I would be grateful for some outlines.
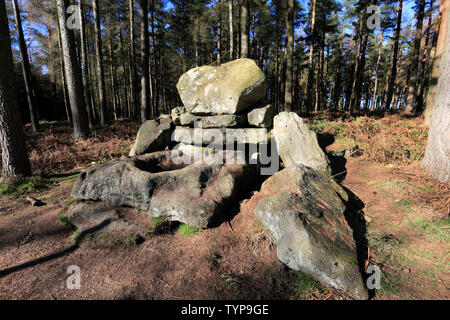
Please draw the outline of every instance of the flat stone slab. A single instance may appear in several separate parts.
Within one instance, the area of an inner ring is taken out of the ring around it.
[[[198,125],[202,128],[221,128],[241,126],[246,123],[246,116],[242,115],[228,115],[206,116],[201,116],[195,115],[188,113],[184,113],[180,115],[179,121],[182,126],[187,126],[194,127],[194,123]]]
[[[268,130],[261,128],[226,128],[208,129],[192,128],[176,127],[172,135],[172,141],[188,144],[203,145],[218,144],[226,144],[236,142],[240,144],[269,144],[271,139],[271,134]]]

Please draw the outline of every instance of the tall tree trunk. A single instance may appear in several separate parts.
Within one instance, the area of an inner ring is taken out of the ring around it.
[[[286,44],[286,64],[285,85],[284,110],[290,112],[292,111],[292,107],[293,99],[292,95],[294,67],[293,63],[294,41],[294,0],[287,0],[286,25],[286,35],[287,39]]]
[[[70,1],[68,0],[57,0],[58,15],[60,24],[63,55],[67,85],[73,122],[75,139],[80,140],[87,138],[89,134],[88,122],[86,108],[83,97],[84,93],[83,92],[82,79],[79,65],[77,60],[75,46],[75,39],[73,30],[69,29],[66,24],[67,18],[66,14]]]
[[[217,34],[217,64],[220,64],[221,62],[221,41],[222,25],[222,20],[220,10],[221,0],[218,0],[217,3],[218,11],[218,15]]]
[[[81,51],[81,66],[82,78],[84,90],[84,95],[85,103],[87,110],[88,120],[90,129],[94,127],[94,119],[92,109],[92,105],[90,89],[89,77],[88,72],[87,49],[86,42],[85,21],[85,17],[83,4],[84,0],[79,0],[79,9],[80,29]]]
[[[125,103],[127,118],[130,118],[131,116],[130,100],[128,95],[129,91],[128,83],[129,75],[129,65],[127,65],[125,55],[124,48],[124,44],[122,30],[120,27],[119,29],[120,48],[122,67],[123,65],[123,77],[124,91]]]
[[[148,18],[148,0],[140,0],[141,10],[141,52],[142,64],[141,87],[141,122],[144,123],[148,118],[149,97],[150,93],[149,60],[150,56],[149,43]]]
[[[134,0],[130,0],[129,3],[130,9],[129,7],[130,29],[129,33],[130,35],[130,58],[129,56],[130,64],[130,85],[131,89],[130,100],[130,107],[134,113],[134,120],[138,120],[139,118],[138,97],[137,92],[136,73],[137,75],[135,61],[136,54],[134,34],[134,4]]]
[[[241,5],[241,13],[240,22],[241,28],[240,26],[241,32],[241,53],[240,57],[243,58],[247,58],[248,56],[249,44],[249,24],[248,19],[249,21],[248,10],[248,0],[242,0]]]
[[[435,100],[436,94],[437,84],[440,73],[440,61],[443,54],[444,47],[445,41],[445,36],[447,33],[449,18],[450,4],[450,0],[441,0],[439,23],[436,28],[438,32],[437,43],[436,41],[434,54],[430,54],[433,58],[433,64],[431,78],[431,82],[428,93],[424,115],[426,124],[430,124],[433,112],[435,105]]]
[[[100,15],[99,11],[98,0],[93,0],[94,21],[95,27],[96,50],[97,72],[97,82],[99,93],[100,116],[100,120],[101,126],[106,126],[108,118],[106,107],[105,81],[104,74],[103,56],[102,47],[102,42],[100,20]]]
[[[407,104],[405,110],[408,113],[412,113],[414,107],[416,94],[418,86],[418,80],[419,64],[421,47],[421,43],[423,23],[424,16],[425,0],[420,0],[417,13],[417,22],[415,38],[414,42],[413,55],[411,62],[411,74],[410,81],[408,84],[408,89]]]
[[[314,79],[314,68],[313,61],[314,55],[315,37],[315,33],[316,11],[316,0],[312,0],[312,5],[311,9],[312,13],[311,22],[311,38],[309,50],[308,61],[308,77],[306,97],[306,111],[310,111],[312,102],[312,95]]]
[[[440,181],[446,183],[450,183],[450,163],[449,159],[450,147],[449,141],[450,115],[450,28],[441,28],[441,32],[445,31],[445,33],[439,35],[439,39],[442,35],[444,41],[440,63],[440,70],[435,99],[435,107],[434,107],[425,155],[423,163],[429,174]],[[450,13],[447,0],[443,12],[442,21],[448,20]]]
[[[119,95],[116,76],[115,58],[114,54],[113,41],[113,31],[114,29],[110,22],[109,24],[108,22],[110,32],[109,33],[108,43],[109,49],[110,65],[111,87],[113,104],[113,108],[114,120],[117,120],[120,115],[120,101],[118,95]]]
[[[388,85],[386,100],[386,104],[384,108],[385,110],[389,110],[394,90],[395,82],[397,74],[398,55],[399,51],[399,47],[400,35],[402,20],[403,4],[403,0],[399,0],[398,7],[397,22],[394,40],[394,49],[393,54],[392,65]]]
[[[382,30],[378,53],[378,57],[375,69],[375,78],[374,85],[372,102],[371,106],[371,110],[374,111],[375,107],[375,103],[377,95],[378,83],[379,69],[381,58],[382,47],[383,47],[384,30]]]
[[[30,115],[33,131],[37,132],[39,129],[39,123],[32,86],[32,79],[31,68],[28,55],[27,48],[24,36],[20,14],[20,11],[17,0],[12,0],[17,31],[20,50],[23,75],[25,86],[29,109]]]
[[[61,68],[62,86],[64,103],[67,117],[69,125],[71,128],[73,126],[72,115],[71,117],[70,107],[69,94],[68,94],[66,77],[65,72],[65,68],[64,59],[61,59]],[[61,29],[59,23],[59,19],[57,19],[58,37],[58,42],[61,53],[61,56],[63,56],[63,51],[61,35]]]
[[[8,24],[8,19],[4,1],[0,1],[0,97],[0,141],[2,164],[2,181],[6,181],[17,176],[27,176],[31,175],[31,169],[25,143],[25,138],[20,118],[19,107],[15,85],[14,71],[11,48],[10,35]]]
[[[234,11],[233,4],[233,0],[229,0],[229,34],[230,40],[229,38],[230,44],[230,60],[233,60],[234,58],[234,47],[233,20],[233,9]]]

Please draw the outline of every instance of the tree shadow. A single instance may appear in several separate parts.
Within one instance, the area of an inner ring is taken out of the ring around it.
[[[75,240],[75,243],[69,247],[63,250],[26,262],[16,266],[11,267],[6,269],[0,270],[0,278],[4,277],[15,272],[23,270],[58,258],[71,253],[78,249],[83,238],[87,235],[95,232],[100,230],[104,228],[112,222],[112,220],[108,218],[96,226],[86,230],[82,231]]]

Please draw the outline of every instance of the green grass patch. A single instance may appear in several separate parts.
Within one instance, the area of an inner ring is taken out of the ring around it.
[[[178,227],[177,232],[178,233],[185,237],[191,237],[195,236],[199,234],[201,230],[197,228],[190,226],[186,224],[182,224]]]
[[[69,225],[70,223],[67,217],[63,215],[59,215],[58,217],[58,221],[66,225]]]
[[[294,284],[294,295],[299,298],[304,300],[309,298],[308,297],[316,290],[320,290],[321,286],[317,281],[313,279],[309,276],[305,274],[300,272],[296,272],[295,274],[294,281],[293,286]]]
[[[417,216],[410,220],[408,224],[410,228],[417,230],[435,239],[438,238],[445,242],[449,242],[449,231],[450,223],[449,218],[444,219],[440,219],[434,222],[422,216]]]
[[[64,205],[62,209],[62,213],[66,213],[70,207],[71,206],[74,204],[79,202],[79,199],[73,198],[69,200],[64,204]]]
[[[5,183],[0,183],[0,195],[17,195],[17,193],[25,191],[26,192],[33,192],[38,190],[47,189],[51,188],[53,185],[52,181],[43,178],[39,176],[35,176],[25,179],[13,179]]]

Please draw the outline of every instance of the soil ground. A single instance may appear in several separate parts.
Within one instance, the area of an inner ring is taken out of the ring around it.
[[[74,230],[59,217],[75,203],[70,196],[70,190],[80,171],[96,163],[107,161],[127,154],[139,126],[133,122],[119,121],[105,129],[95,130],[90,139],[82,142],[74,142],[69,127],[63,124],[45,123],[43,132],[36,135],[27,132],[30,156],[34,173],[44,180],[0,196],[0,299],[350,299],[346,294],[320,285],[300,272],[290,270],[277,260],[275,245],[253,217],[236,206],[233,220],[218,227],[189,235],[178,230],[176,225],[155,228],[155,221],[146,218],[146,213],[130,208],[117,209],[128,219],[147,223],[147,231],[139,241],[132,234],[115,237],[102,235],[86,236],[79,241],[74,240]],[[342,184],[353,192],[364,202],[370,253],[370,264],[379,266],[381,270],[381,289],[376,291],[375,299],[450,299],[449,192],[448,187],[437,183],[426,176],[418,161],[412,161],[405,165],[395,163],[386,165],[365,157],[346,156],[341,170]],[[68,290],[66,283],[68,277],[67,268],[73,264],[81,268],[81,290]],[[44,202],[39,206],[32,206],[26,197],[32,197]]]

